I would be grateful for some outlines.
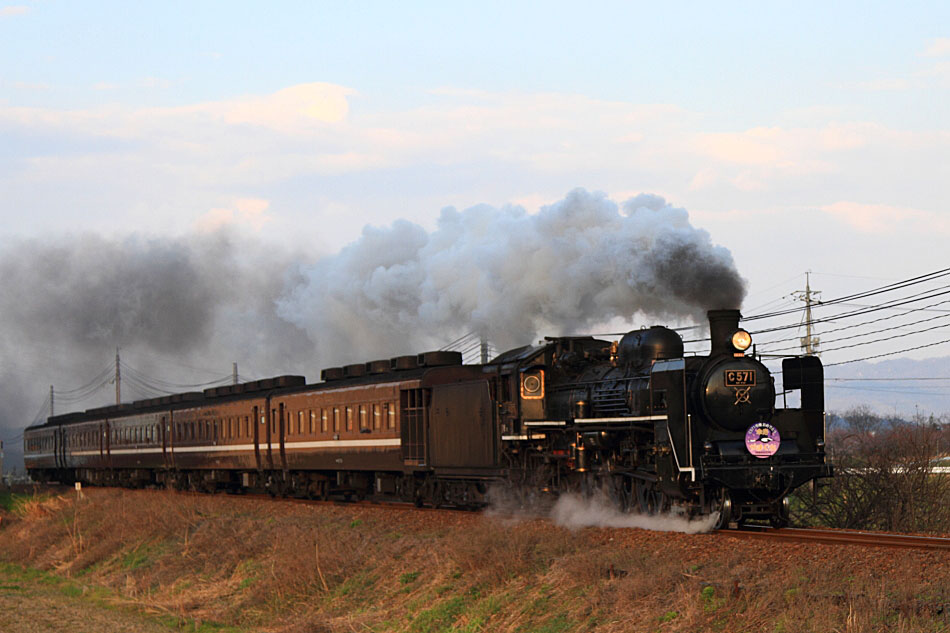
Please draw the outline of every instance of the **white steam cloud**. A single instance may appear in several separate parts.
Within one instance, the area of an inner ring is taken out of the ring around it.
[[[712,244],[708,233],[691,225],[686,210],[671,206],[661,197],[643,194],[618,205],[603,194],[578,189],[532,216],[519,207],[495,208],[483,205],[460,211],[444,208],[434,232],[403,220],[385,228],[367,227],[359,240],[304,271],[305,280],[280,302],[278,313],[308,332],[325,362],[344,363],[437,347],[459,334],[474,330],[491,339],[499,349],[526,344],[538,333],[554,334],[573,333],[616,317],[631,318],[638,313],[661,318],[699,317],[710,308],[739,308],[744,294],[744,284],[727,249]]]
[[[686,517],[669,514],[649,516],[650,515],[623,513],[602,498],[597,496],[587,498],[572,494],[561,495],[550,513],[551,519],[558,525],[572,530],[588,527],[637,528],[655,531],[678,532],[693,534],[710,532],[719,518],[717,513],[691,520]]]

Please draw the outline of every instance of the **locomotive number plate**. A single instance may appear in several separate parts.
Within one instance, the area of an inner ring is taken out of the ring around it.
[[[724,370],[724,378],[725,386],[730,387],[743,387],[756,385],[756,373],[754,369],[749,370]]]

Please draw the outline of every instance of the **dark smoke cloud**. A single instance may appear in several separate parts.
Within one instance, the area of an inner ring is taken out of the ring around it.
[[[573,333],[617,317],[629,319],[638,314],[659,318],[701,318],[707,309],[739,306],[746,290],[727,249],[713,245],[707,233],[690,225],[687,212],[654,195],[640,195],[619,206],[601,194],[578,189],[532,216],[519,207],[494,208],[483,205],[461,211],[445,208],[431,234],[415,224],[400,221],[387,228],[367,227],[359,240],[304,272],[308,280],[281,303],[280,314],[307,330],[327,362],[339,363],[438,346],[460,334],[474,330],[484,333],[501,349],[530,342],[537,334]]]
[[[226,233],[178,238],[151,238],[134,236],[119,240],[90,235],[7,242],[0,253],[0,352],[4,361],[0,366],[0,438],[16,439],[20,428],[30,423],[53,384],[61,395],[57,413],[114,403],[114,391],[107,385],[88,400],[71,401],[66,391],[82,386],[113,362],[116,346],[140,374],[156,379],[152,386],[173,390],[157,382],[163,380],[186,386],[209,381],[209,368],[219,377],[228,375],[232,362],[237,361],[243,375],[258,376],[304,371],[314,377],[314,348],[305,332],[276,315],[276,302],[289,285],[300,282],[294,272],[299,260],[289,256],[278,258],[261,244]],[[124,382],[123,400],[160,395],[137,387],[131,374]],[[6,446],[8,457],[20,451],[19,441]]]
[[[728,251],[712,244],[707,233],[690,225],[687,213],[656,196],[641,195],[618,206],[603,195],[578,189],[532,216],[519,207],[444,209],[433,232],[403,220],[384,228],[366,227],[358,241],[313,264],[281,249],[226,233],[175,238],[78,236],[7,242],[0,253],[0,437],[13,438],[32,420],[52,383],[60,390],[76,389],[111,364],[116,345],[141,374],[182,385],[209,381],[209,367],[225,375],[236,360],[246,378],[298,372],[316,381],[322,367],[438,348],[459,335],[475,330],[487,335],[499,350],[529,343],[539,334],[577,333],[615,318],[702,319],[706,308],[739,307],[745,290]],[[109,404],[115,399],[106,387],[91,400],[59,404],[56,413]],[[133,392],[128,385],[124,400],[151,395]]]

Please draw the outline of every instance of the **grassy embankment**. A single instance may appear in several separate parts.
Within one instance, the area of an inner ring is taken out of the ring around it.
[[[349,631],[461,632],[492,631],[552,633],[574,631],[945,631],[950,630],[950,556],[945,554],[753,543],[711,535],[692,536],[627,530],[587,529],[571,532],[540,521],[509,523],[475,514],[425,513],[374,507],[308,506],[220,496],[193,496],[169,493],[92,490],[81,500],[73,496],[13,500],[0,525],[0,583],[26,588],[50,587],[87,607],[132,609],[170,630],[271,630],[298,633]]]

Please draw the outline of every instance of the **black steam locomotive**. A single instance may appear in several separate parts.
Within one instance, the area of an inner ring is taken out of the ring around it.
[[[800,390],[800,408],[775,408],[775,384],[768,369],[748,352],[752,337],[737,325],[741,314],[733,309],[709,312],[712,346],[708,356],[684,356],[682,339],[675,331],[659,326],[627,333],[616,346],[590,338],[549,338],[546,345],[511,351],[492,361],[503,373],[509,369],[521,374],[521,408],[513,415],[502,416],[503,436],[518,441],[506,454],[512,471],[557,488],[606,487],[622,506],[653,514],[677,504],[692,515],[719,512],[719,525],[764,518],[777,526],[788,523],[788,493],[804,484],[833,475],[824,453],[823,369],[817,357],[795,357],[782,360],[785,390]]]
[[[629,332],[617,343],[586,337],[550,337],[538,345],[513,349],[482,365],[463,365],[458,352],[434,352],[325,369],[320,383],[307,385],[301,376],[286,376],[51,417],[43,424],[25,430],[25,464],[33,479],[133,486],[162,485],[194,490],[265,491],[280,495],[397,498],[422,504],[476,507],[486,504],[494,484],[524,492],[605,491],[624,509],[656,514],[674,507],[692,516],[718,512],[720,525],[762,519],[781,526],[788,521],[788,494],[797,487],[833,474],[824,454],[823,371],[817,357],[783,359],[784,389],[801,391],[799,408],[775,408],[775,387],[769,370],[748,352],[752,337],[738,326],[738,310],[709,312],[712,347],[708,356],[684,356],[682,338],[674,331],[660,326]]]

